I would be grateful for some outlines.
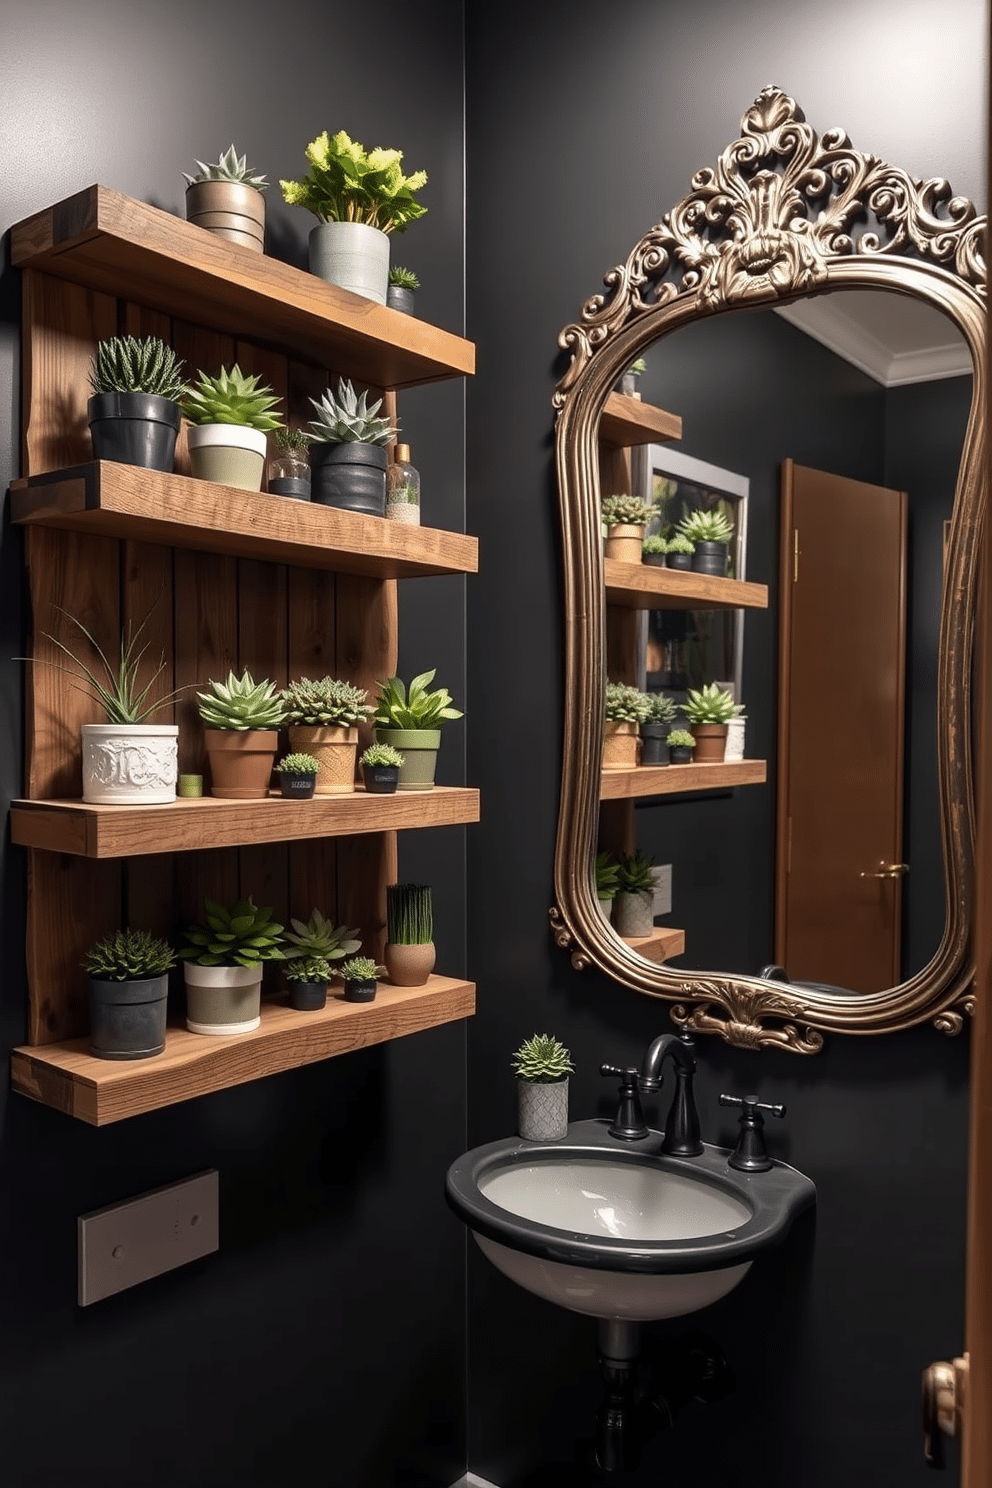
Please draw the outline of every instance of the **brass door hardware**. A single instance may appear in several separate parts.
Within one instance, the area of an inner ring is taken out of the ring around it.
[[[878,870],[873,872],[862,871],[859,876],[863,878],[892,879],[900,878],[909,872],[909,865],[905,863],[887,863],[880,859]]]
[[[966,1402],[969,1371],[968,1353],[950,1362],[940,1360],[927,1367],[922,1374],[922,1406],[925,1460],[932,1468],[944,1468],[944,1438],[955,1438],[959,1434]]]

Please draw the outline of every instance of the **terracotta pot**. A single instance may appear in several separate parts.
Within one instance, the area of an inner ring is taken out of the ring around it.
[[[696,763],[711,763],[724,761],[728,728],[726,724],[697,724],[690,727],[695,740],[693,759]]]
[[[436,958],[435,946],[433,942],[411,945],[386,942],[383,957],[390,981],[397,986],[411,987],[425,985],[434,967]]]
[[[268,793],[278,745],[278,731],[274,729],[227,730],[207,728],[204,734],[210,761],[212,796],[233,799],[265,798]]]
[[[350,793],[355,790],[355,764],[359,734],[357,727],[293,725],[288,730],[291,751],[310,754],[317,758],[321,767],[317,775],[315,795],[322,796]]]
[[[618,769],[631,768],[637,766],[638,736],[638,727],[635,723],[624,721],[617,722],[606,721],[604,733],[602,765],[603,769]]]
[[[645,524],[616,524],[608,529],[608,534],[604,542],[604,551],[605,557],[625,562],[640,564],[642,560],[642,545],[645,529]]]

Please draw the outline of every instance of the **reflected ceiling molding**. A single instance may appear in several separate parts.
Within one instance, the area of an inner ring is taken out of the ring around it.
[[[775,309],[782,318],[887,388],[972,374],[972,364],[966,344],[943,315],[918,302],[898,297],[898,317],[892,314],[892,295],[864,292],[857,295],[857,319],[850,312],[850,304],[826,297],[796,302]]]

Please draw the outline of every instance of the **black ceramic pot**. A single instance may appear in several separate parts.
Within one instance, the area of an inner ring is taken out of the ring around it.
[[[670,746],[669,751],[670,764],[688,764],[692,762],[693,756],[693,749],[688,746]]]
[[[642,556],[642,562],[650,566],[667,566],[666,562],[667,556],[665,553],[644,553]]]
[[[697,541],[692,559],[692,568],[695,572],[723,577],[727,575],[728,542]]]
[[[691,571],[693,566],[693,554],[689,554],[680,552],[669,552],[666,556],[666,565],[668,568],[686,571]]]
[[[304,501],[311,501],[311,481],[296,477],[277,477],[269,480],[268,485],[268,492],[274,495]]]
[[[165,1046],[168,982],[168,975],[125,982],[89,978],[90,1052],[98,1058],[122,1061],[152,1057],[163,1052]]]
[[[414,307],[415,291],[395,285],[387,285],[387,306],[409,315],[414,315]]]
[[[86,408],[95,458],[172,473],[176,441],[181,419],[181,410],[177,403],[154,394],[136,393],[101,393],[90,397]]]
[[[377,987],[377,981],[373,978],[364,980],[352,979],[344,979],[344,999],[353,1002],[369,1002],[375,999]]]
[[[669,765],[669,749],[667,741],[670,726],[666,724],[641,723],[639,731],[642,741],[641,765],[650,766]]]
[[[294,1010],[303,1011],[315,1011],[325,1008],[326,1002],[328,983],[324,981],[306,981],[294,980],[289,982],[290,992],[290,1005]]]
[[[392,793],[397,790],[399,778],[399,766],[363,765],[362,772],[366,791],[370,793]]]
[[[315,795],[316,777],[316,772],[297,772],[279,771],[281,791],[283,797],[302,800],[310,799]]]
[[[313,502],[382,518],[385,514],[387,453],[384,447],[354,442],[331,444],[314,441],[310,448],[311,478],[311,498]]]

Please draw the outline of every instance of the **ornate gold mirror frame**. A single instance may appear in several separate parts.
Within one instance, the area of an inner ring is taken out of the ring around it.
[[[974,825],[970,678],[976,613],[978,542],[986,501],[984,357],[985,317],[985,218],[941,180],[922,181],[855,149],[840,128],[817,136],[792,98],[769,86],[742,118],[742,136],[725,149],[715,168],[699,170],[685,196],[604,279],[608,292],[593,296],[558,341],[572,359],[555,392],[557,469],[563,541],[566,675],[562,780],[555,860],[555,905],[550,912],[555,937],[579,970],[592,964],[634,990],[675,1002],[673,1021],[743,1047],[779,1047],[805,1054],[820,1050],[824,1031],[879,1035],[929,1020],[946,1033],[957,1033],[972,1007],[970,949]],[[907,982],[873,995],[840,995],[745,976],[667,969],[637,955],[599,913],[594,885],[604,711],[606,615],[597,440],[600,415],[618,377],[651,343],[694,320],[739,308],[776,305],[837,288],[885,288],[926,301],[952,318],[969,347],[974,367],[972,402],[953,504],[939,630],[938,695],[941,701],[937,767],[946,905],[944,934],[933,960]]]

